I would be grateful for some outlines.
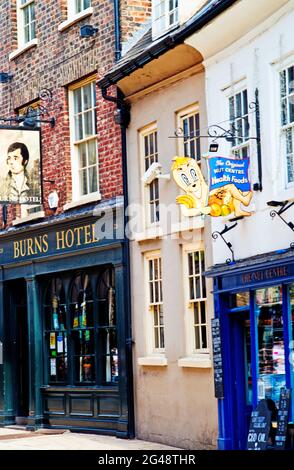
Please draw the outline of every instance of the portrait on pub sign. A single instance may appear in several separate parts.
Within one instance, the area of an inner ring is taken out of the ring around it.
[[[40,204],[42,201],[41,188],[41,178],[40,135],[39,130],[31,130],[23,129],[19,128],[0,128],[0,203],[21,204]]]

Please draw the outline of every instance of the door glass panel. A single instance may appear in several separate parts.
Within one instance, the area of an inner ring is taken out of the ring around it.
[[[251,344],[250,321],[250,314],[248,310],[245,315],[244,327],[245,341],[245,372],[246,394],[246,399],[247,405],[251,405],[252,403],[252,373],[251,350]]]
[[[283,332],[282,299],[282,286],[275,286],[264,289],[260,289],[256,291],[256,302],[258,318],[258,388],[258,399],[269,398],[273,400],[277,406],[279,402],[280,388],[285,386],[286,382],[285,367],[284,337]]]

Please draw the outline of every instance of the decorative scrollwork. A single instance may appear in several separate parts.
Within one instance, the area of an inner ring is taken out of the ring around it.
[[[273,218],[277,216],[278,215],[280,215],[276,212],[278,211],[273,210],[271,211],[270,212],[270,216]]]
[[[220,235],[221,234],[217,231],[216,231],[212,233],[212,237],[215,241]]]

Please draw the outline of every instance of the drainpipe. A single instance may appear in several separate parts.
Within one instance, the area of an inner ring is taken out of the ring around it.
[[[113,0],[114,2],[114,17],[115,37],[115,60],[116,62],[120,60],[121,56],[121,46],[120,25],[120,9],[119,0]]]
[[[126,319],[126,363],[127,385],[128,418],[129,426],[128,438],[135,438],[134,413],[133,371],[132,356],[132,339],[131,304],[130,269],[130,251],[129,240],[124,233],[123,250],[123,263],[125,275],[124,278],[124,303]],[[115,122],[120,125],[121,129],[122,161],[123,185],[124,213],[123,221],[125,230],[128,222],[127,212],[128,202],[127,150],[126,130],[129,124],[130,118],[130,108],[124,101],[124,97],[121,91],[117,89],[117,97],[108,95],[108,89],[109,85],[101,87],[102,96],[105,100],[117,104],[117,109],[115,116]],[[120,38],[120,27],[119,0],[114,0],[115,32],[115,56],[117,61],[121,57]]]

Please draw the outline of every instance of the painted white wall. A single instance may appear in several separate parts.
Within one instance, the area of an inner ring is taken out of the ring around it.
[[[215,445],[217,434],[217,408],[214,396],[213,373],[212,368],[179,367],[178,360],[187,357],[187,343],[185,327],[185,305],[183,281],[183,248],[187,243],[183,236],[172,240],[169,235],[168,239],[152,238],[139,241],[134,240],[130,242],[131,256],[132,311],[134,346],[134,366],[136,433],[138,437],[167,443],[188,449],[203,448]],[[152,123],[157,122],[158,137],[159,160],[163,167],[163,173],[169,173],[173,157],[178,154],[178,140],[171,138],[177,126],[176,112],[198,101],[201,119],[201,127],[207,127],[206,113],[204,72],[183,79],[144,96],[131,104],[131,121],[127,134],[128,154],[129,202],[142,203],[142,156],[139,151],[139,130]],[[163,303],[165,334],[165,356],[167,360],[167,366],[143,366],[138,364],[138,358],[148,356],[146,333],[147,297],[144,273],[144,253],[160,249],[162,258],[163,286]],[[160,200],[164,205],[174,203],[179,192],[175,183],[171,181],[160,181]],[[207,306],[208,326],[213,315],[212,287],[210,279],[207,286],[208,296]],[[194,243],[204,246],[203,229],[194,230]],[[178,206],[175,221],[180,221],[180,211]],[[207,142],[203,141],[203,151],[207,151]],[[211,343],[210,332],[208,327],[209,343]],[[143,218],[140,223],[143,231]]]
[[[271,208],[267,205],[267,201],[274,200],[294,200],[294,188],[286,189],[285,176],[285,168],[286,160],[283,156],[283,150],[280,144],[280,105],[279,70],[294,64],[294,4],[291,0],[288,4],[261,24],[255,29],[218,54],[206,60],[206,94],[209,125],[220,123],[229,119],[228,94],[237,92],[240,81],[247,85],[249,102],[254,100],[254,91],[258,87],[260,103],[263,184],[263,192],[254,192],[253,203],[255,207],[255,214],[239,222],[237,227],[226,236],[233,246],[236,260],[277,250],[288,248],[294,237],[289,228],[277,217],[273,221],[270,216]],[[214,264],[224,263],[230,252],[219,238],[212,243]],[[251,141],[251,179],[252,183],[258,182],[256,145],[255,141]],[[220,143],[218,155],[226,156],[230,155],[230,144],[223,139]],[[212,218],[212,230],[222,230],[226,221],[222,218]],[[255,115],[252,113],[250,135],[256,136],[255,121]],[[294,220],[294,207],[284,214],[287,221]],[[229,128],[229,122],[224,122],[222,127]]]

